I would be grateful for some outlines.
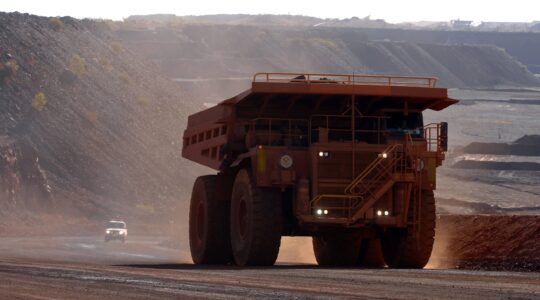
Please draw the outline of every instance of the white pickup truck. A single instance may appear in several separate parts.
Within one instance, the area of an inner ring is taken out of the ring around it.
[[[118,221],[112,220],[108,222],[107,227],[105,231],[105,242],[107,242],[111,240],[120,240],[123,242],[125,242],[127,235],[127,227],[125,222],[122,221]]]

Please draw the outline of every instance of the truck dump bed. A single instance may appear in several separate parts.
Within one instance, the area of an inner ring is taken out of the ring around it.
[[[395,76],[316,74],[281,73],[258,73],[253,76],[251,88],[229,99],[223,101],[213,107],[189,116],[187,128],[184,133],[182,155],[186,158],[211,168],[218,170],[224,158],[223,147],[234,138],[234,126],[242,122],[259,118],[277,118],[306,119],[315,113],[319,107],[331,105],[341,98],[354,96],[360,101],[364,101],[366,106],[393,108],[400,110],[421,110],[430,109],[440,111],[458,101],[447,97],[447,88],[436,88],[437,79],[432,77],[417,77]]]

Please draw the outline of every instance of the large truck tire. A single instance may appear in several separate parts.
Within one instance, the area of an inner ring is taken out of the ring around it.
[[[237,173],[232,191],[230,217],[231,221],[230,234],[233,255],[235,263],[240,266],[269,266],[274,264],[277,258],[280,246],[282,229],[282,219],[281,194],[278,189],[256,187],[250,171],[246,169],[242,169]]]
[[[406,229],[390,229],[383,233],[381,243],[382,241],[383,254],[387,265],[392,268],[423,268],[427,263],[431,255],[434,241],[436,216],[434,195],[432,190],[422,190],[421,199],[418,209],[419,217],[418,232],[416,235],[411,224]],[[409,224],[413,221],[414,213],[413,201],[411,198],[411,203],[408,214]]]
[[[198,177],[195,182],[193,187],[190,206],[189,225],[189,235],[190,247],[192,259],[195,264],[227,264],[231,262],[232,256],[229,235],[229,204],[228,199],[218,196],[216,188],[217,175],[208,175]]]
[[[319,266],[330,267],[348,267],[357,265],[359,257],[361,242],[362,240],[360,236],[356,234],[342,233],[334,233],[332,234],[325,234],[314,236],[312,240],[315,257]]]
[[[361,243],[358,263],[360,267],[375,268],[381,268],[386,265],[382,251],[381,242],[379,238],[370,238],[368,239],[363,239]]]

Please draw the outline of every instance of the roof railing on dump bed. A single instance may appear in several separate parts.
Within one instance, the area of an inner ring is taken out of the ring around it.
[[[318,83],[326,83],[354,85],[396,86],[418,87],[433,88],[436,86],[437,78],[433,77],[396,76],[374,75],[352,74],[348,74],[300,73],[256,73],[253,77],[253,82],[264,82],[287,83],[301,83],[305,84]]]

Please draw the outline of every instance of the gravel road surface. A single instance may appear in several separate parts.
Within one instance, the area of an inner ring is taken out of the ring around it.
[[[321,298],[434,299],[540,299],[540,273],[498,272],[437,269],[411,270],[371,269],[339,269],[321,268],[308,264],[280,264],[270,268],[206,267],[197,267],[185,261],[185,253],[166,246],[164,242],[148,237],[131,238],[125,243],[104,243],[100,237],[66,238],[0,238],[0,299],[154,299],[205,298]]]

